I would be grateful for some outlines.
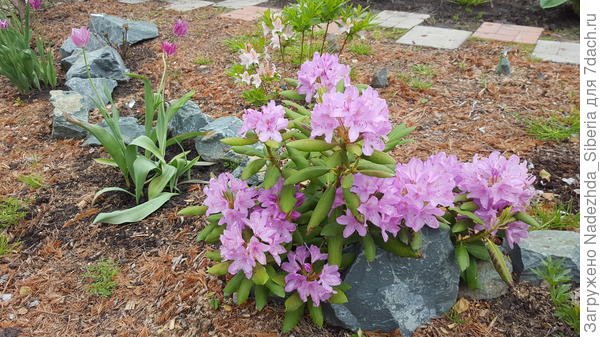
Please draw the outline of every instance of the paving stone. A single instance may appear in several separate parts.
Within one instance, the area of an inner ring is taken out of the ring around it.
[[[423,26],[415,26],[398,40],[395,42],[403,44],[429,47],[445,49],[456,49],[466,40],[470,37],[472,33],[468,31],[435,27]]]
[[[150,0],[118,0],[118,2],[128,4],[138,4],[147,2]]]
[[[256,20],[261,17],[268,8],[264,7],[248,6],[225,13],[220,15],[222,17],[239,20],[248,21],[252,21]]]
[[[166,0],[170,4],[165,8],[169,9],[182,12],[188,11],[209,6],[214,5],[214,2],[198,0]]]
[[[266,2],[266,0],[226,0],[215,4],[216,6],[234,9],[239,9],[250,6],[253,6]]]
[[[499,40],[499,41],[520,43],[535,44],[539,37],[543,31],[543,28],[539,27],[523,26],[518,25],[504,24],[488,22],[484,22],[473,35],[475,37],[485,39]]]
[[[559,63],[580,64],[580,43],[539,40],[532,54],[532,56],[539,58],[545,61],[550,61]]]
[[[390,28],[394,28],[409,29],[422,23],[422,22],[430,17],[428,14],[423,14],[407,12],[385,10],[379,13],[378,13],[375,19],[375,23],[383,27]]]

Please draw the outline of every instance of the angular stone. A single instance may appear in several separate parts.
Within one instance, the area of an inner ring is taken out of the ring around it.
[[[71,90],[79,93],[83,96],[84,102],[89,111],[95,108],[97,103],[105,105],[109,103],[111,99],[113,90],[117,86],[117,82],[115,80],[102,78],[92,78],[91,80],[94,84],[96,90],[91,86],[90,79],[78,78],[71,78],[64,84]]]
[[[460,286],[459,293],[459,297],[466,297],[474,299],[492,299],[500,297],[508,292],[508,286],[500,277],[493,265],[490,261],[477,261],[478,275],[478,281],[479,289],[468,289],[465,284]],[[512,274],[512,264],[508,258],[506,258],[507,266]]]
[[[249,186],[257,186],[261,184],[264,180],[265,175],[264,171],[255,174],[249,178],[246,182],[247,182]],[[246,167],[248,162],[245,162],[236,167],[232,172],[232,175],[240,180],[242,175],[243,171]]]
[[[413,13],[409,12],[397,11],[385,10],[377,14],[375,18],[375,23],[383,27],[389,28],[410,29],[417,25],[421,24],[422,22],[430,17],[428,14]]]
[[[126,75],[129,71],[126,67],[119,53],[113,48],[108,46],[86,54],[87,59],[89,66],[90,76],[93,78],[105,78],[119,81],[129,79]],[[83,56],[79,56],[66,73],[66,79],[77,78],[88,78],[88,74],[86,64]]]
[[[371,85],[372,87],[377,88],[383,88],[388,86],[388,72],[387,68],[382,68],[375,72],[372,78]]]
[[[145,134],[145,127],[139,124],[137,119],[134,117],[119,117],[119,124],[122,136],[125,144],[129,144],[136,138],[140,136]],[[88,135],[83,145],[100,145],[100,142],[92,135]],[[104,121],[98,124],[99,126],[105,128],[103,129],[109,130],[108,124]]]
[[[169,131],[173,137],[174,136],[186,133],[198,131],[214,120],[211,117],[203,113],[199,106],[194,101],[190,100],[180,108],[171,121],[169,125]],[[175,100],[169,102],[169,104],[173,104]]]
[[[580,246],[579,233],[570,231],[543,230],[529,232],[529,236],[521,241],[518,246],[520,250],[523,267],[523,271],[520,276],[520,280],[535,282],[541,281],[533,271],[535,269],[543,265],[541,263],[551,257],[554,261],[558,260],[562,260],[564,266],[569,270],[574,282],[579,283],[580,267],[580,257],[579,252]]]
[[[215,4],[215,6],[228,8],[235,9],[239,9],[250,6],[254,6],[265,2],[268,0],[226,0]]]
[[[72,91],[52,90],[50,93],[50,101],[54,108],[53,111],[52,138],[84,138],[86,135],[86,131],[79,127],[67,121],[64,116],[65,111],[67,113],[77,120],[88,122],[88,110],[85,106],[83,98],[81,94]]]
[[[167,9],[176,10],[174,11],[184,12],[213,5],[214,3],[209,1],[195,0],[167,0],[168,4]]]
[[[468,31],[444,28],[424,26],[415,26],[398,40],[397,43],[420,46],[430,47],[444,49],[457,49],[463,42],[467,40],[472,33]]]
[[[108,45],[106,41],[101,37],[96,34],[92,33],[90,35],[90,41],[86,47],[86,51],[89,52],[99,49]],[[72,55],[75,51],[80,49],[74,45],[70,37],[68,37],[63,43],[60,48],[60,54],[62,59],[66,58]]]
[[[126,40],[128,44],[134,44],[141,41],[151,39],[158,36],[158,28],[154,23],[142,21],[133,21],[105,14],[91,14],[90,19],[90,31],[96,33],[102,37],[107,38],[111,45],[118,46],[123,45],[125,30],[125,24],[127,27],[127,36]]]
[[[424,229],[423,234],[423,257],[419,259],[400,257],[378,249],[376,259],[369,263],[361,252],[347,272],[344,281],[353,287],[346,293],[349,303],[326,306],[326,319],[331,324],[344,327],[355,331],[359,329],[381,331],[391,331],[399,328],[403,335],[409,337],[420,326],[426,323],[432,318],[440,315],[449,310],[457,299],[459,280],[459,272],[454,260],[454,248],[447,230],[438,230]]]
[[[559,63],[580,64],[580,43],[539,40],[537,43],[532,55],[546,61],[550,61]]]
[[[237,136],[238,132],[242,125],[242,121],[236,117],[229,116],[216,119],[198,131],[208,131],[209,133],[202,137],[195,137],[195,147],[199,155],[203,160],[212,162],[223,161],[227,161],[239,164],[247,161],[247,157],[236,153],[231,150],[229,146],[221,143],[220,140],[227,137]]]

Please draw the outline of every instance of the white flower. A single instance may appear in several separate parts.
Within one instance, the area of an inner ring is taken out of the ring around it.
[[[251,80],[255,87],[258,88],[261,86],[262,81],[259,75],[257,74],[252,74],[254,75],[250,75]]]
[[[283,31],[285,27],[280,17],[279,17],[273,21],[273,31],[274,33],[278,33],[283,32]]]
[[[257,52],[253,49],[251,45],[247,45],[246,49],[240,56],[240,63],[247,69],[251,67],[253,65],[258,65],[259,63],[259,56]]]
[[[240,81],[248,85],[251,85],[252,83],[252,78],[250,74],[246,71],[242,74],[241,73]]]
[[[260,23],[262,24],[263,34],[264,37],[268,36],[270,34],[271,30],[265,23],[265,22]]]
[[[340,26],[340,30],[345,33],[349,34],[353,26],[353,22],[352,22],[351,18],[347,18],[345,22],[342,22],[338,24]]]

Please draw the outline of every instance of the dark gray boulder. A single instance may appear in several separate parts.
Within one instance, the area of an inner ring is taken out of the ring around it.
[[[388,86],[388,72],[387,68],[383,68],[378,70],[377,70],[372,77],[371,86],[375,88],[383,88]]]
[[[235,164],[241,164],[247,161],[247,157],[236,153],[232,151],[230,146],[221,143],[221,139],[228,137],[238,136],[238,132],[242,125],[242,120],[236,117],[229,116],[215,119],[198,131],[207,131],[206,136],[195,137],[195,147],[200,157],[205,161],[216,162],[220,161],[231,162]]]
[[[126,67],[119,53],[112,47],[105,47],[86,54],[87,60],[89,66],[90,76],[93,78],[105,78],[119,81],[129,79],[126,75],[129,71]],[[83,55],[80,55],[66,73],[66,79],[77,78],[88,78],[88,74],[87,69]]]
[[[134,117],[119,117],[119,124],[122,136],[125,144],[129,144],[136,138],[140,136],[145,134],[145,127],[139,124],[137,119]],[[84,145],[100,145],[100,142],[93,135],[89,135],[85,140]],[[109,129],[108,125],[105,120],[98,124],[98,125],[108,130]]]
[[[85,78],[71,78],[64,84],[71,90],[79,93],[83,96],[84,102],[89,111],[95,108],[97,103],[106,105],[106,104],[110,103],[113,91],[117,85],[116,80],[101,78],[92,78],[91,80],[94,84],[96,91],[90,82],[90,79]]]
[[[454,304],[457,298],[459,282],[459,271],[454,260],[454,248],[449,236],[448,230],[439,230],[423,229],[423,257],[419,259],[400,257],[388,252],[378,249],[376,259],[369,263],[361,252],[344,277],[344,281],[353,287],[346,292],[349,302],[339,305],[329,305],[325,307],[326,319],[331,324],[354,330],[392,331],[399,328],[403,335],[409,337],[420,326],[426,323],[432,318],[439,316],[448,311]]]
[[[50,93],[50,101],[53,106],[52,138],[84,138],[87,134],[85,130],[71,123],[65,119],[64,114],[66,112],[74,118],[86,122],[88,121],[88,110],[84,103],[83,97],[79,93],[71,91],[53,90]]]
[[[193,100],[188,100],[179,110],[172,119],[169,125],[169,130],[172,136],[174,136],[186,133],[198,131],[214,120],[209,116],[203,113],[199,106]],[[175,100],[169,102],[169,104],[175,103]]]
[[[142,21],[133,21],[105,14],[91,14],[89,26],[91,31],[106,39],[114,46],[119,46],[123,45],[125,31],[125,27],[127,27],[127,35],[126,40],[128,44],[134,44],[141,41],[151,39],[158,36],[158,28],[154,23]]]

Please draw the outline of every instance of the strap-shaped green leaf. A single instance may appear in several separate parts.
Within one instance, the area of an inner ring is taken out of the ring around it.
[[[97,215],[93,222],[94,223],[121,224],[125,223],[138,222],[154,212],[169,200],[173,196],[177,193],[162,193],[162,194],[153,199],[129,209],[121,210],[108,213],[101,213]]]

